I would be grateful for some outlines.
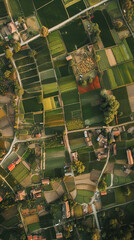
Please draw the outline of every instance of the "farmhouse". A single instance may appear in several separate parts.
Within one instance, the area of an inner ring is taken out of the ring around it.
[[[25,190],[21,190],[23,191],[19,191],[16,195],[16,201],[19,200],[24,200],[26,195],[26,194]]]
[[[37,198],[41,197],[41,189],[35,190],[36,189],[32,190],[31,191],[33,198],[33,199],[37,199]]]
[[[49,185],[50,183],[49,179],[43,179],[42,182],[43,185]]]
[[[7,24],[9,31],[12,33],[16,32],[16,29],[13,23],[11,22]]]
[[[56,239],[60,239],[64,236],[63,235],[62,233],[56,233]]]
[[[70,55],[66,57],[66,59],[67,61],[72,60],[72,56]]]
[[[69,202],[67,201],[65,202],[64,202],[62,210],[63,210],[63,218],[69,218],[70,217],[70,213]]]
[[[15,168],[15,164],[13,163],[8,166],[8,170],[11,171]]]
[[[3,199],[1,195],[0,197],[0,201],[1,203]]]
[[[128,162],[129,165],[133,165],[134,164],[131,150],[128,149],[126,152],[127,152],[127,156]]]

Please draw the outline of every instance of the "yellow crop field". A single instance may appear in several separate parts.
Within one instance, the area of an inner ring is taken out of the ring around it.
[[[0,109],[0,119],[6,116],[6,115],[3,109]]]
[[[43,99],[43,104],[45,112],[46,111],[56,109],[56,107],[55,102],[53,97],[51,97]]]

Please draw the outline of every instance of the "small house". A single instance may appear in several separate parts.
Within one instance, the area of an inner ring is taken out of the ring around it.
[[[32,235],[28,235],[30,236],[27,236],[28,240],[32,240],[32,238],[33,240]]]
[[[15,164],[13,163],[8,166],[8,170],[11,172],[15,167]]]
[[[107,191],[101,191],[101,196],[107,195]]]
[[[23,189],[22,191],[17,192],[16,199],[17,200],[24,200],[26,195],[25,189],[24,191]]]
[[[72,60],[72,56],[70,55],[66,57],[66,59],[67,61]]]
[[[0,202],[4,201],[3,200],[2,196],[0,194]]]

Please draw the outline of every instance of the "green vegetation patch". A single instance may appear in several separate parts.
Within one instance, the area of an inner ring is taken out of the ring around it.
[[[79,102],[79,98],[78,91],[79,90],[75,89],[70,91],[65,92],[64,91],[61,95],[64,105],[70,104],[74,103]]]
[[[134,58],[134,39],[131,35],[130,37],[126,38],[127,43],[130,49],[133,56]]]
[[[89,203],[91,200],[91,198],[93,195],[95,193],[88,190],[77,190],[77,194],[75,200],[77,202],[81,204],[84,203]]]
[[[114,205],[115,203],[115,195],[114,190],[110,189],[112,190],[107,190],[107,195],[105,195],[101,196],[102,207],[104,208],[110,206]]]
[[[0,18],[6,17],[8,15],[5,5],[4,1],[0,0]]]
[[[33,223],[28,225],[28,230],[31,234],[33,231],[39,230],[37,229],[40,229],[40,225],[37,221],[37,223]]]
[[[100,60],[98,64],[99,64],[99,67],[101,71],[102,71],[110,67],[110,66],[107,56],[105,52],[105,50],[100,50],[102,51],[97,51],[97,53],[96,54],[100,56]]]
[[[33,1],[31,0],[26,1],[28,0],[19,0],[21,6],[23,10],[25,17],[27,17],[34,14],[34,10]]]
[[[75,79],[73,75],[68,75],[70,76],[63,77],[58,80],[59,84],[60,90],[62,93],[65,92],[76,89],[76,83]]]

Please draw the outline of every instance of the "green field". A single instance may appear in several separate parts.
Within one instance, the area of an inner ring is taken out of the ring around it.
[[[78,132],[69,134],[68,133],[69,143],[72,151],[74,151],[78,149],[86,146],[85,140],[83,132],[79,132],[77,133]]]
[[[68,75],[70,76],[66,76],[59,79],[58,80],[61,93],[67,92],[73,90],[77,89],[76,88],[76,83],[75,79],[73,75]]]
[[[67,25],[60,30],[62,37],[65,43],[66,47],[68,51],[69,52],[73,51],[79,48],[88,43],[89,43],[89,40],[86,34],[82,23],[80,19],[76,20]]]
[[[53,58],[58,56],[64,53],[65,53],[65,47],[60,35],[59,31],[54,31],[56,32],[53,32],[48,35],[48,39],[50,52]]]
[[[75,113],[78,113],[80,119],[81,117],[80,103],[77,103],[73,104],[64,106],[65,118],[66,121],[74,120],[74,117]]]
[[[114,90],[113,89],[113,93],[117,100],[119,101],[120,105],[119,109],[119,113],[122,112],[123,114],[120,118],[118,115],[118,117],[119,122],[121,117],[121,119],[130,115],[131,114],[131,110],[128,98],[128,96],[127,92],[126,87],[122,87]]]
[[[114,190],[116,197],[116,203],[118,204],[127,203],[125,202],[134,200],[134,184],[127,184],[129,185],[122,186],[114,189]],[[127,191],[128,187],[130,191],[130,193],[131,194],[127,195]]]
[[[110,67],[110,66],[107,56],[105,52],[105,50],[100,50],[102,51],[97,51],[96,54],[100,56],[100,61],[98,62],[100,70],[102,71]]]
[[[95,11],[94,14],[93,22],[98,24],[101,31],[100,36],[102,40],[104,47],[109,47],[115,45],[115,43],[111,33],[108,25],[101,11],[97,10],[99,11]]]
[[[20,184],[29,174],[29,172],[27,168],[21,163],[20,163],[15,167],[16,168],[12,170],[11,174]]]
[[[23,144],[22,142],[17,151],[17,153],[20,157],[21,156],[24,154],[27,148],[27,147],[24,142],[24,144]]]
[[[54,83],[46,84],[42,85],[44,95],[57,92],[58,91],[57,84],[55,81]]]
[[[22,14],[21,6],[20,5],[19,1],[13,0],[9,0],[10,8],[11,8],[12,16],[13,18],[17,18],[21,16]]]
[[[113,89],[117,87],[129,84],[133,82],[134,80],[134,61],[130,61],[111,68],[105,71],[104,71],[101,83],[102,87],[108,89]]]
[[[64,149],[63,147],[58,147],[60,148],[55,148],[47,149],[46,152],[45,170],[45,177],[57,177],[62,176],[63,174],[63,170],[65,158],[65,154]],[[58,175],[59,173],[59,176]]]
[[[52,1],[51,2],[51,3],[38,10],[38,14],[40,19],[42,23],[42,25],[47,26],[45,27],[50,28],[62,22],[67,19],[67,14],[64,7],[62,3],[62,1],[56,0]]]
[[[7,160],[3,162],[2,166],[5,170],[18,156],[15,152],[13,152],[5,159]]]
[[[85,122],[85,125],[89,125],[98,124],[98,123],[100,124],[103,120],[103,115],[100,109],[100,90],[99,89],[86,93],[80,95],[81,101],[82,106],[83,118]]]
[[[75,89],[70,91],[65,92],[64,91],[61,95],[63,102],[64,105],[70,104],[74,103],[79,102],[79,98],[78,91],[79,90]]]
[[[113,190],[108,190],[107,193],[107,195],[101,196],[102,207],[104,208],[107,207],[114,205],[116,200],[115,198],[115,194]]]
[[[118,46],[112,48],[112,50],[114,54],[115,58],[118,64],[119,63],[120,63],[130,59],[133,59],[133,56],[127,43],[125,39],[123,42],[123,43]]]
[[[131,35],[130,37],[126,38],[127,43],[130,49],[133,56],[134,58],[134,39]]]
[[[91,200],[91,198],[93,195],[95,193],[88,190],[77,190],[77,194],[75,200],[77,202],[81,204],[84,203],[89,203]]]

